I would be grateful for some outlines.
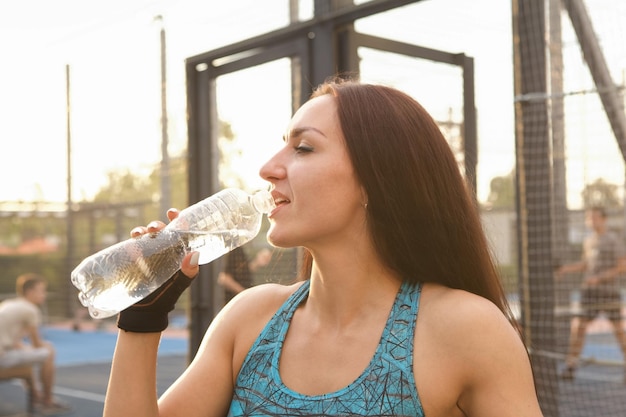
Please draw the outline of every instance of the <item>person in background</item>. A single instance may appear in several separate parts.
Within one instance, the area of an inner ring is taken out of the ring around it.
[[[234,298],[212,321],[196,355],[186,371],[159,399],[155,388],[159,340],[175,301],[198,273],[198,252],[184,257],[180,270],[152,295],[118,314],[118,335],[105,402],[104,417],[308,416],[541,417],[527,350],[515,326],[480,220],[476,205],[451,150],[433,118],[413,98],[395,88],[340,80],[323,83],[294,115],[283,138],[284,145],[260,170],[261,177],[270,183],[276,206],[269,214],[268,243],[281,248],[303,247],[302,272],[294,284],[268,283],[254,286]],[[131,236],[157,232],[166,225],[158,221],[132,229]],[[168,219],[176,218],[177,210],[168,210]]]
[[[270,262],[272,257],[272,253],[269,249],[265,248],[258,251],[253,259],[249,261],[244,249],[241,246],[234,249],[226,255],[226,263],[223,270],[218,276],[218,283],[225,289],[225,297],[224,304],[226,304],[237,294],[253,285],[253,273]]]
[[[584,239],[582,256],[580,261],[564,265],[557,269],[556,277],[559,281],[565,274],[576,273],[584,273],[581,285],[581,312],[572,323],[569,348],[566,360],[566,366],[560,377],[566,380],[571,380],[575,378],[575,373],[584,344],[588,325],[602,313],[606,314],[612,325],[615,336],[621,348],[624,359],[626,360],[626,334],[624,330],[621,315],[622,304],[618,278],[620,274],[626,271],[626,251],[622,240],[614,233],[608,230],[606,225],[607,217],[605,209],[601,207],[591,207],[585,211],[585,224],[592,232]],[[623,379],[626,383],[626,372]]]
[[[47,295],[47,282],[42,276],[32,273],[28,273],[17,277],[16,286],[17,297],[3,301],[0,305],[0,368],[8,368],[25,365],[39,365],[39,377],[35,380],[40,382],[31,387],[34,397],[35,404],[38,412],[45,415],[53,415],[64,414],[72,410],[70,406],[53,397],[53,388],[55,373],[55,367],[54,360],[55,356],[53,344],[43,339],[39,329],[42,322],[41,308],[45,303]]]

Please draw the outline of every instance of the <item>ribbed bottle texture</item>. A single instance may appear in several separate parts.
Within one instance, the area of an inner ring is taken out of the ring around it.
[[[87,308],[92,318],[105,318],[113,315],[149,295],[174,274],[180,267],[183,257],[190,252],[196,251],[200,253],[199,264],[206,264],[253,239],[259,232],[263,213],[267,213],[275,206],[269,191],[260,191],[252,195],[238,189],[230,188],[221,191],[181,211],[178,217],[156,234],[147,234],[118,243],[84,259],[71,273],[71,281],[78,290],[80,303]]]

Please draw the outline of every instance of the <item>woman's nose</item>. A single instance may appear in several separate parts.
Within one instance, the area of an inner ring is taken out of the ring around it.
[[[281,179],[285,177],[285,168],[283,164],[280,159],[280,151],[273,156],[265,163],[261,166],[259,173],[262,179],[270,182],[275,181]]]

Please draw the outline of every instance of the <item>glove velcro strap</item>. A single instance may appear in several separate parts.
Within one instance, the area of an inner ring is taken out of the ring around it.
[[[168,317],[168,313],[163,311],[154,311],[130,308],[122,311],[118,316],[117,327],[123,330],[130,332],[144,333],[161,332],[167,328],[169,323]]]

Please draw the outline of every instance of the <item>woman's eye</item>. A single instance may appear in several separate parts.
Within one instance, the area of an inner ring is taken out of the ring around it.
[[[301,145],[296,147],[295,148],[296,153],[308,153],[313,151],[312,147]]]

